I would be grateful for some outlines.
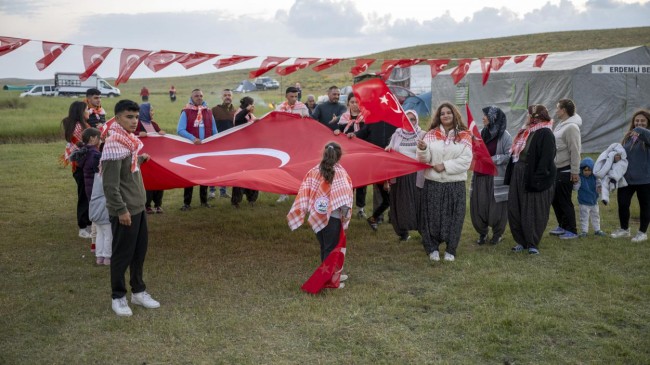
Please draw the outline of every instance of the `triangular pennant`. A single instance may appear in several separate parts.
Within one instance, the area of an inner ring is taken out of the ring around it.
[[[535,59],[533,66],[534,67],[536,67],[541,68],[547,58],[549,54],[538,54]]]
[[[268,56],[262,63],[259,69],[249,72],[249,78],[255,78],[260,76],[267,72],[289,59],[289,57],[276,57]]]
[[[123,49],[120,58],[120,63],[119,74],[115,82],[116,86],[122,83],[127,82],[130,77],[137,68],[146,58],[152,51],[141,50],[135,49]]]
[[[529,55],[517,55],[519,56],[514,56],[514,58],[513,59],[516,64],[518,64],[524,61],[528,56]]]
[[[276,68],[276,73],[282,76],[288,75],[302,69],[306,68],[315,63],[318,62],[319,58],[296,58],[294,64],[289,66],[281,67]]]
[[[321,64],[317,65],[312,68],[315,72],[319,72],[329,68],[341,62],[344,59],[332,58],[328,58],[330,59],[325,59]]]
[[[450,61],[450,59],[434,59],[432,60],[426,60],[426,62],[430,65],[431,71],[431,78],[433,78],[440,72],[446,68]]]
[[[495,57],[491,59],[491,69],[494,71],[498,71],[511,57],[512,56],[503,56],[499,57]]]
[[[154,72],[157,72],[167,67],[178,60],[182,56],[186,55],[186,53],[172,51],[160,50],[162,51],[152,53],[145,59],[144,63],[148,68]]]
[[[57,59],[70,44],[68,43],[60,43],[43,41],[42,45],[44,57],[36,62],[36,67],[41,71],[48,67],[53,61]]]
[[[471,62],[474,61],[471,59],[462,59],[458,60],[458,65],[451,73],[451,74],[454,84],[458,84],[465,76],[469,70]]]
[[[84,81],[90,77],[95,71],[104,61],[107,56],[111,52],[112,48],[108,47],[104,47],[84,46],[82,54],[83,54],[83,59],[85,70],[80,76],[80,80]]]
[[[351,68],[350,72],[355,76],[368,71],[369,67],[377,60],[375,59],[357,59],[355,60],[355,64],[356,65]]]
[[[185,69],[189,69],[209,60],[219,56],[218,54],[212,54],[197,52],[193,53],[189,53],[179,58],[176,62],[182,65]]]
[[[485,85],[490,75],[491,68],[492,58],[480,58],[481,67],[482,73],[482,85]]]
[[[0,56],[2,56],[13,51],[31,40],[28,39],[23,39],[7,37],[0,37]]]
[[[234,65],[243,62],[256,58],[258,56],[248,56],[234,55],[230,57],[217,60],[218,61],[214,63],[214,66],[218,69]]]

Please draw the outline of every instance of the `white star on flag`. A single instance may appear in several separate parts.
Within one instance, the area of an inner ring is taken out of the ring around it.
[[[381,103],[384,104],[388,104],[388,100],[386,96],[384,94],[380,99]]]

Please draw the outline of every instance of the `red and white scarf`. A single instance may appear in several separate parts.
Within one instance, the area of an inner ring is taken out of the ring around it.
[[[430,131],[424,136],[423,140],[428,143],[428,142],[438,140],[443,141],[445,145],[449,145],[456,140],[456,130],[452,129],[446,133],[444,128],[441,124],[440,127]],[[472,148],[472,136],[470,132],[466,130],[458,131],[458,138],[460,143],[464,144],[470,148]]]
[[[185,109],[190,109],[195,110],[197,111],[197,115],[195,120],[194,121],[194,127],[200,127],[204,126],[202,111],[206,109],[208,109],[203,105],[194,105],[194,104],[190,102],[185,107]],[[191,121],[186,121],[189,122]]]
[[[143,143],[132,133],[127,132],[119,123],[112,123],[109,130],[109,135],[105,142],[102,156],[100,161],[111,160],[122,160],[131,154],[131,172],[135,172],[139,170],[137,160],[139,151],[143,148]]]
[[[353,132],[358,132],[360,129],[360,123],[365,123],[364,113],[360,112],[359,113],[354,120],[349,110],[341,115],[339,122],[339,124],[345,124],[344,128],[343,133],[347,133],[352,125]]]
[[[518,162],[520,153],[525,149],[526,142],[530,134],[538,130],[543,128],[547,128],[552,129],[553,121],[547,122],[541,122],[533,124],[530,124],[527,128],[523,128],[519,130],[512,144],[511,151],[512,158],[513,162]]]
[[[297,101],[292,105],[287,102],[286,100],[278,106],[278,110],[281,111],[285,112],[292,113],[294,109],[298,108],[302,109],[307,108],[305,104],[299,101]]]

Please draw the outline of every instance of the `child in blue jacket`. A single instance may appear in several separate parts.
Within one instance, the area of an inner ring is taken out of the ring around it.
[[[574,185],[574,190],[578,191],[578,198],[580,217],[581,232],[578,237],[586,237],[589,227],[589,220],[594,227],[594,235],[599,236],[607,236],[604,232],[600,230],[600,217],[599,212],[598,199],[601,189],[601,181],[593,173],[594,161],[589,157],[587,157],[580,162],[580,171],[579,182]]]

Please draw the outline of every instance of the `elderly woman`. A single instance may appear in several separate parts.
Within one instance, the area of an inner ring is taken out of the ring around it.
[[[482,109],[484,115],[482,120],[484,127],[481,131],[481,136],[497,168],[497,176],[487,175],[476,172],[473,173],[470,196],[470,215],[474,229],[480,234],[476,244],[482,245],[486,243],[489,229],[492,228],[491,244],[498,244],[503,238],[507,222],[507,212],[508,186],[503,184],[506,168],[510,158],[510,149],[512,145],[512,136],[506,131],[507,121],[505,113],[496,106],[490,106]]]
[[[422,140],[417,141],[416,156],[418,160],[432,166],[424,171],[425,181],[421,196],[420,219],[420,232],[422,236],[424,248],[431,261],[440,261],[439,246],[443,241],[447,244],[444,260],[449,261],[454,261],[462,230],[466,207],[466,187],[467,173],[472,161],[472,142],[471,135],[464,124],[461,115],[456,106],[448,102],[444,102],[439,106],[434,114],[430,128]]]
[[[633,115],[630,126],[621,143],[627,154],[628,167],[624,177],[628,186],[619,188],[617,193],[618,209],[620,227],[610,235],[614,238],[627,237],[631,236],[629,225],[631,200],[636,191],[640,212],[640,223],[638,233],[632,238],[632,242],[641,242],[647,240],[647,229],[650,222],[650,131],[648,127],[650,120],[650,110],[639,110]]]
[[[418,229],[418,219],[420,203],[420,191],[424,184],[424,179],[423,170],[390,180],[390,209],[389,213],[390,221],[396,233],[399,237],[400,241],[405,241],[410,238],[409,231]],[[388,145],[385,149],[387,152],[393,150],[411,158],[415,159],[416,155],[417,141],[424,137],[425,132],[420,129],[418,115],[414,110],[406,110],[406,114],[414,130],[413,132],[399,128],[394,132]]]
[[[505,178],[505,184],[509,185],[508,206],[508,221],[513,238],[517,244],[511,251],[518,252],[528,249],[529,254],[539,254],[538,246],[548,222],[551,204],[553,199],[556,170],[554,162],[556,151],[555,139],[552,129],[553,123],[546,108],[542,105],[530,105],[528,109],[528,114],[526,123],[518,132],[514,139],[511,149],[511,157],[513,164],[509,164]]]

